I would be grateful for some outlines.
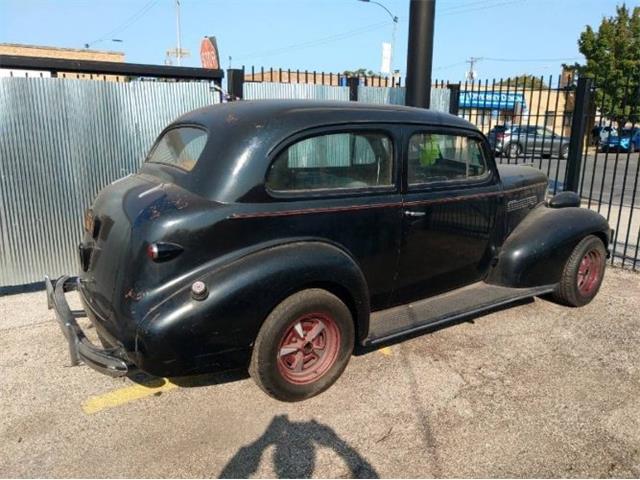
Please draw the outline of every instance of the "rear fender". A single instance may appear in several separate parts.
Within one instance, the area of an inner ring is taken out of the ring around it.
[[[339,247],[319,241],[298,241],[262,249],[201,274],[197,279],[203,281],[208,289],[208,295],[203,301],[192,298],[190,287],[194,280],[182,285],[177,291],[152,310],[139,326],[137,338],[139,362],[147,365],[146,371],[155,370],[153,365],[169,362],[186,363],[193,359],[228,351],[246,350],[251,348],[263,322],[272,310],[286,297],[305,288],[316,287],[326,288],[343,299],[353,313],[359,338],[364,338],[368,331],[369,307],[368,287],[360,269],[352,257]]]
[[[542,204],[530,212],[514,230],[503,244],[497,262],[488,275],[487,283],[518,288],[523,288],[555,284],[559,281],[565,263],[575,246],[587,235],[594,234],[601,238],[608,249],[610,238],[610,230],[606,219],[594,211],[578,207],[550,208]]]

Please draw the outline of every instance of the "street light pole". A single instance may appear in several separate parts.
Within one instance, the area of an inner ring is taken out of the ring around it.
[[[407,58],[407,74],[405,104],[411,106],[429,108],[430,102],[433,50],[435,15],[435,8],[436,0],[411,0],[410,7],[409,32]]]
[[[398,20],[398,17],[393,14],[385,5],[376,1],[370,0],[358,0],[366,3],[370,3],[375,4],[379,6],[385,10],[392,20],[393,24],[391,44],[390,51],[390,73],[392,76],[394,72],[393,65],[393,55],[395,43],[396,32]]]
[[[180,16],[180,1],[176,0],[176,22],[177,44],[177,53],[176,57],[178,66],[181,66],[181,39]]]
[[[84,45],[85,49],[88,49],[94,45],[100,43],[107,41],[107,39],[102,39],[89,43],[85,43]],[[123,39],[119,39],[115,38],[117,39],[112,39],[108,40],[111,42],[118,43],[123,43]]]

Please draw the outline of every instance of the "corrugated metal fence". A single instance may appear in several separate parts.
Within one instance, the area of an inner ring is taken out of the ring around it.
[[[44,274],[56,276],[77,270],[76,246],[81,238],[83,212],[101,188],[116,179],[136,171],[159,132],[171,121],[187,111],[218,102],[219,96],[207,83],[169,82],[140,82],[122,83],[46,78],[0,78],[0,293],[8,287],[40,282]],[[349,87],[299,84],[245,83],[245,99],[300,98],[331,100],[349,100]],[[404,88],[359,87],[361,102],[403,104]],[[448,111],[448,90],[433,89],[432,100],[435,109]]]
[[[358,86],[358,101],[369,103],[391,104],[404,105],[405,101],[406,87],[378,87]],[[443,112],[449,112],[450,99],[451,93],[448,88],[432,88],[430,98],[430,109]]]
[[[349,101],[349,87],[294,83],[258,82],[245,82],[244,87],[244,98],[248,100],[265,99],[306,99],[329,100],[342,100]],[[402,87],[372,87],[359,85],[357,94],[359,102],[370,103],[404,105],[406,88]],[[431,109],[445,112],[449,112],[450,90],[446,88],[432,88],[431,93]]]
[[[77,269],[76,246],[81,237],[83,212],[100,189],[114,180],[137,170],[148,149],[159,133],[168,123],[183,113],[218,101],[219,95],[205,83],[185,83],[147,82],[120,83],[46,78],[0,78],[0,288],[42,281],[43,274],[60,275]]]
[[[328,100],[338,100],[349,101],[349,88],[345,87],[296,83],[248,82],[244,84],[244,97],[246,100],[269,99],[305,99]]]

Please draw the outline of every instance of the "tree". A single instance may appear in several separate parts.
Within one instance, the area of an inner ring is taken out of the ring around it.
[[[544,81],[539,77],[529,74],[524,74],[506,79],[500,81],[497,85],[502,86],[507,86],[513,88],[544,89],[548,87]]]
[[[358,68],[360,69],[352,70],[346,70],[342,73],[346,76],[355,77],[372,76],[376,75],[372,70],[368,70],[365,68]]]
[[[579,50],[586,59],[586,65],[575,65],[579,73],[596,79],[596,104],[602,109],[604,114],[623,122],[637,118],[640,95],[640,6],[635,7],[631,11],[624,4],[616,7],[616,16],[604,17],[596,32],[589,26],[582,32],[578,41]]]

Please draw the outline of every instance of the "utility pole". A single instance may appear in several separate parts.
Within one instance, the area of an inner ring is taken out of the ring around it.
[[[436,0],[411,0],[410,6],[409,33],[407,59],[407,75],[405,104],[411,106],[429,108],[432,77],[433,48]]]
[[[384,9],[391,19],[393,27],[392,28],[392,35],[391,39],[389,60],[390,68],[390,75],[392,76],[394,75],[393,60],[393,56],[395,44],[396,33],[398,21],[398,17],[391,12],[385,5],[379,2],[371,0],[358,0],[362,2],[375,4],[379,6]]]
[[[177,40],[175,49],[171,49],[166,52],[167,59],[165,63],[171,64],[171,58],[175,56],[178,67],[182,65],[181,59],[187,57],[191,54],[188,50],[181,48],[181,33],[180,10],[180,0],[175,0],[176,14],[176,40]]]
[[[470,65],[469,70],[466,75],[466,80],[470,81],[474,81],[476,78],[476,72],[474,68],[476,63],[481,60],[482,60],[482,57],[471,57],[465,62]]]
[[[179,0],[176,0],[176,22],[177,44],[177,53],[176,57],[178,66],[181,66],[181,45],[180,12],[180,5]]]

